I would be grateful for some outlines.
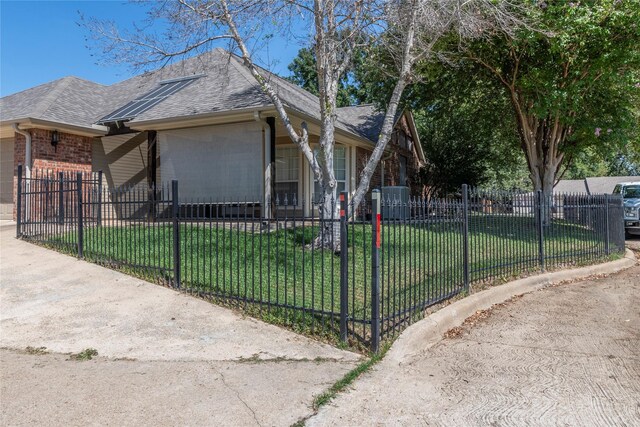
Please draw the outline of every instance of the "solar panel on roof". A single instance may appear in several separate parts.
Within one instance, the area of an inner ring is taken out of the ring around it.
[[[193,82],[203,75],[197,75],[178,79],[174,79],[161,82],[159,87],[144,95],[126,104],[98,121],[101,124],[119,121],[130,120],[150,109],[161,102],[168,97],[176,93]]]

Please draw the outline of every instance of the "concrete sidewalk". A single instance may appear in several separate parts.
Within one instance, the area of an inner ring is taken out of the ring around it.
[[[15,239],[13,224],[2,224],[0,228],[0,330],[2,390],[2,425],[45,423],[52,425],[106,424],[121,425],[185,424],[288,425],[309,412],[313,397],[323,391],[356,365],[361,357],[217,306],[159,286]],[[68,361],[64,353],[77,353],[95,347],[100,357],[87,362]],[[26,347],[44,347],[52,354],[34,355],[23,352]]]

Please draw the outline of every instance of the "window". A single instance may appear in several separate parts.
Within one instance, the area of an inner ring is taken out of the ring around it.
[[[346,170],[346,147],[334,147],[334,172],[337,183],[337,192],[338,194],[346,189],[346,181],[347,177]],[[314,203],[319,203],[323,192],[320,183],[316,180],[314,180],[314,195],[313,197]],[[317,155],[317,150],[315,150],[313,155]]]
[[[640,185],[628,185],[630,186],[625,186],[623,190],[623,197],[626,199],[636,198],[640,198]]]
[[[285,195],[291,202],[291,198],[295,195],[298,198],[299,172],[299,149],[296,147],[288,147],[284,148],[276,148],[276,181],[275,188],[276,194],[283,202]]]
[[[395,128],[392,135],[391,143],[409,151],[412,151],[413,147],[413,141],[411,133],[406,133],[403,129]]]
[[[399,180],[398,185],[401,186],[407,186],[407,158],[404,156],[400,156],[398,157],[399,161]]]

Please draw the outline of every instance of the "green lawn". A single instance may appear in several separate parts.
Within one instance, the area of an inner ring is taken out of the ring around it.
[[[260,223],[188,223],[180,222],[181,289],[241,308],[250,314],[274,323],[288,325],[295,330],[335,340],[340,302],[340,257],[329,250],[310,249],[310,244],[319,232],[318,223],[279,223],[268,230],[261,229]],[[410,224],[383,224],[380,264],[381,317],[384,336],[402,329],[400,325],[420,316],[422,307],[445,299],[464,290],[462,222],[433,221]],[[173,229],[170,223],[131,222],[117,226],[84,227],[84,257],[88,260],[164,285],[173,284]],[[472,283],[500,281],[540,271],[536,223],[534,218],[471,214],[469,224],[470,275]],[[370,224],[349,225],[348,242],[348,309],[352,328],[360,338],[366,340],[370,332],[368,324],[371,314],[371,256],[372,236]],[[544,247],[548,269],[604,258],[604,237],[583,226],[556,221],[544,230]],[[71,254],[76,254],[77,233],[67,232],[41,243]]]
[[[232,228],[200,223],[180,223],[181,274],[183,288],[241,301],[260,301],[324,312],[339,312],[340,257],[329,251],[309,249],[309,245],[318,232],[317,225],[293,225],[261,232],[258,224]],[[463,278],[462,243],[460,223],[432,223],[411,225],[385,225],[382,230],[381,277],[382,317],[407,309],[420,302],[439,298],[460,290]],[[84,233],[84,254],[86,258],[152,280],[169,283],[173,275],[172,232],[171,225],[137,223],[121,227],[87,227]],[[535,222],[529,218],[510,218],[495,216],[472,216],[470,220],[470,267],[472,280],[512,277],[539,268]],[[367,225],[349,226],[349,313],[356,319],[368,319],[370,308],[371,227]],[[593,232],[576,225],[557,223],[545,232],[545,249],[548,256],[560,256],[558,263],[582,261],[586,256],[577,254],[604,247]],[[73,236],[65,235],[64,240],[73,240]]]

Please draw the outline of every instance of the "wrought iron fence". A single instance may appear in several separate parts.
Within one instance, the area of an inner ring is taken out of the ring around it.
[[[344,192],[329,210],[295,197],[277,197],[267,217],[260,201],[221,201],[213,198],[189,200],[181,199],[177,180],[155,188],[124,186],[109,188],[102,183],[102,174],[36,172],[27,179],[18,168],[17,236],[171,287],[243,309],[251,314],[313,334],[332,337],[377,351],[381,340],[400,332],[428,307],[467,290],[471,285],[597,259],[625,249],[622,198],[604,195],[557,194],[545,199],[542,194],[461,189],[461,194],[450,198],[400,200],[374,190],[372,198],[355,206]]]

